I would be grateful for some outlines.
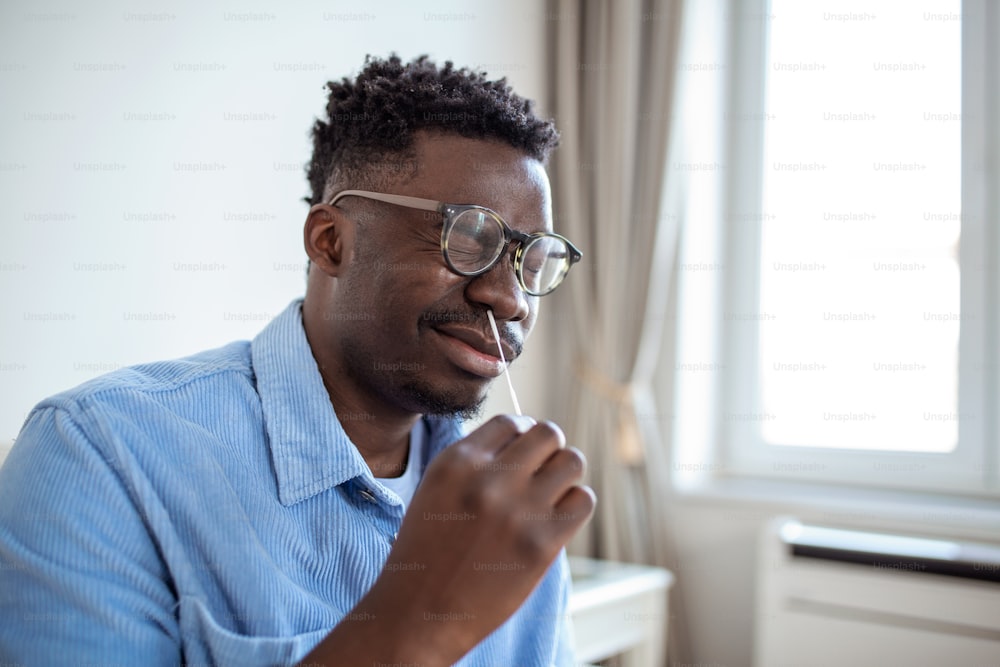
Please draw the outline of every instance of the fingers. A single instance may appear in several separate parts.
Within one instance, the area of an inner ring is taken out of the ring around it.
[[[539,468],[554,454],[565,446],[565,436],[559,427],[550,422],[542,422],[534,425],[531,429],[509,444],[499,455],[502,462],[512,465],[512,469],[522,469],[533,472]]]
[[[586,486],[573,486],[556,505],[553,521],[557,527],[556,532],[563,543],[568,542],[579,529],[591,516],[596,506],[596,497],[592,489]]]
[[[591,516],[596,505],[596,498],[592,490],[585,486],[572,486],[554,506],[550,505],[542,510],[525,512],[520,515],[521,521],[525,523],[537,522],[536,527],[529,527],[528,534],[545,537],[540,539],[544,544],[561,548],[568,542]]]
[[[566,447],[564,434],[558,426],[550,422],[543,422],[535,425],[526,433],[514,439],[499,453],[497,458],[505,470],[517,470],[533,475],[530,485],[530,495],[553,507],[571,488],[582,482],[586,469],[586,458],[577,448]]]
[[[496,470],[516,473],[511,480],[521,479],[514,488],[520,487],[523,499],[530,499],[537,510],[525,515],[552,524],[553,535],[561,544],[570,539],[592,514],[596,503],[596,498],[591,488],[581,485],[586,469],[586,461],[582,452],[572,447],[566,447],[564,434],[558,426],[550,422],[535,423],[532,419],[502,415],[492,419],[467,437],[468,443],[500,464]]]
[[[565,544],[592,515],[596,502],[595,494],[589,487],[581,486],[586,470],[586,458],[577,448],[566,447],[564,434],[555,424],[544,422],[536,425],[525,434],[517,438],[504,449],[499,456],[500,461],[506,464],[505,469],[514,469],[532,473],[525,491],[539,507],[550,508],[535,514],[536,519],[548,523],[553,537],[561,544]]]
[[[538,470],[535,476],[534,485],[539,498],[555,506],[568,491],[582,482],[586,468],[586,460],[582,453],[576,449],[571,447],[560,449],[550,456]]]
[[[466,436],[461,442],[467,447],[471,447],[485,453],[490,453],[495,456],[501,452],[519,436],[530,429],[536,422],[529,417],[509,415],[499,415],[492,418],[484,424]]]

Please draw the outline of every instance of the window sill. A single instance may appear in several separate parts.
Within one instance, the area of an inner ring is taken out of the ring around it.
[[[902,531],[908,534],[923,533],[933,536],[946,536],[965,539],[995,541],[1000,533],[1000,498],[972,497],[908,491],[884,490],[826,483],[806,483],[758,478],[719,476],[704,476],[697,479],[674,480],[674,499],[678,504],[718,505],[730,511],[793,515],[831,526],[873,528],[885,531]]]

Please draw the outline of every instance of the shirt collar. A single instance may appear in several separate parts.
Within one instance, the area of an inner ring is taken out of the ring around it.
[[[251,342],[251,355],[276,477],[279,499],[286,506],[299,502],[359,476],[374,479],[362,456],[347,435],[336,416],[304,331],[301,312],[302,300],[295,300],[264,328]],[[461,436],[461,424],[454,418],[424,418],[429,428],[428,460]]]

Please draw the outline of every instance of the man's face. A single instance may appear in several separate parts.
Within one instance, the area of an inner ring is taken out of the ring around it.
[[[350,196],[337,203],[349,220],[360,221],[355,230],[354,251],[344,265],[329,306],[341,363],[357,387],[384,403],[416,413],[474,415],[486,396],[488,385],[503,369],[486,314],[488,309],[494,312],[508,362],[517,356],[536,319],[538,298],[527,295],[516,280],[512,258],[513,246],[491,271],[476,277],[459,276],[448,269],[441,252],[442,215],[436,212],[416,210]],[[418,168],[415,177],[398,180],[387,192],[458,204],[476,204],[496,211],[513,229],[527,233],[552,230],[548,179],[540,163],[506,144],[451,135],[419,133],[415,146]]]

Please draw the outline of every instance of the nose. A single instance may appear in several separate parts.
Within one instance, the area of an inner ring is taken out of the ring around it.
[[[531,312],[530,300],[534,301],[538,297],[531,297],[522,289],[515,272],[513,258],[513,249],[509,249],[505,257],[501,258],[490,270],[471,279],[466,289],[466,297],[474,303],[483,305],[491,309],[498,320],[519,321],[527,319]]]

